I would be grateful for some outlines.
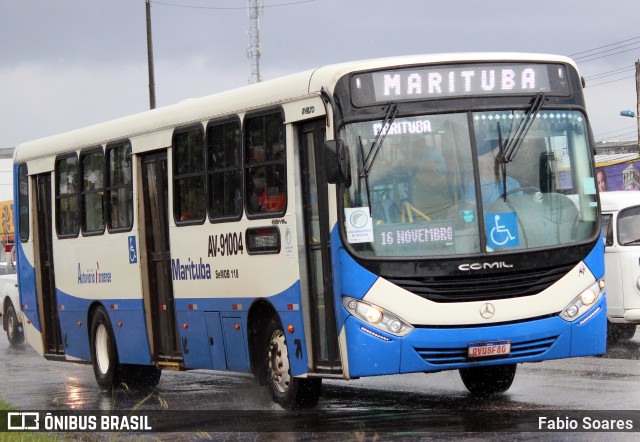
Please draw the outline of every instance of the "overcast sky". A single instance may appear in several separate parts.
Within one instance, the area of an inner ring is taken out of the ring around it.
[[[507,51],[549,53],[574,56],[587,83],[587,104],[596,140],[631,139],[636,132],[636,119],[620,117],[620,110],[637,110],[634,64],[640,56],[640,0],[538,0],[529,2],[504,0],[265,0],[260,22],[261,48],[260,70],[264,80],[341,61],[406,54],[478,51]],[[18,143],[145,110],[149,107],[145,14],[145,0],[0,0],[0,147],[12,147]],[[249,44],[247,0],[152,0],[152,19],[157,105],[161,106],[247,84],[252,68],[245,52]]]

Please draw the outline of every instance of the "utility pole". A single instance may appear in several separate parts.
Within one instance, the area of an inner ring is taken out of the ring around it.
[[[148,69],[149,83],[149,87],[150,109],[155,109],[156,106],[155,89],[154,68],[153,55],[152,34],[151,29],[151,19],[150,0],[146,0],[146,19],[147,41]]]
[[[637,151],[640,152],[640,60],[636,60],[636,101],[637,105],[636,110],[636,125],[638,129],[638,147]]]
[[[259,24],[259,16],[263,11],[263,7],[262,3],[258,3],[259,0],[249,0],[248,7],[250,22],[250,27],[248,31],[250,39],[250,44],[247,48],[247,55],[251,60],[251,74],[249,80],[249,84],[257,83],[262,81],[260,70],[259,62],[261,54]]]

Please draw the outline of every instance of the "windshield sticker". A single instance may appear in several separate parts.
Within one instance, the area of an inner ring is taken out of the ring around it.
[[[464,223],[472,223],[476,221],[475,216],[475,212],[472,210],[464,210],[461,212],[461,216]]]
[[[485,215],[485,228],[487,240],[487,248],[491,250],[510,247],[516,247],[520,245],[516,212],[508,212],[510,213],[489,214]]]
[[[354,243],[373,242],[373,225],[369,209],[368,207],[360,207],[358,208],[345,208],[345,214],[347,237],[348,243]]]

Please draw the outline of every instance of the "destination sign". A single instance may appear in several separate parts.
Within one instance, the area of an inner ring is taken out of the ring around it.
[[[534,94],[541,92],[556,95],[568,95],[570,91],[566,71],[563,65],[513,63],[507,64],[492,64],[485,65],[462,65],[407,68],[356,74],[351,77],[351,90],[353,102],[356,106],[370,105],[382,102],[433,99],[485,95],[511,95]]]

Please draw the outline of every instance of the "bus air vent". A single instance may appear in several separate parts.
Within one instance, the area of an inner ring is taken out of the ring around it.
[[[576,264],[551,268],[528,270],[521,270],[514,272],[495,273],[479,275],[465,275],[426,277],[387,277],[389,281],[417,295],[435,302],[445,303],[450,302],[481,301],[513,298],[534,295],[546,289],[556,282],[569,272]]]

